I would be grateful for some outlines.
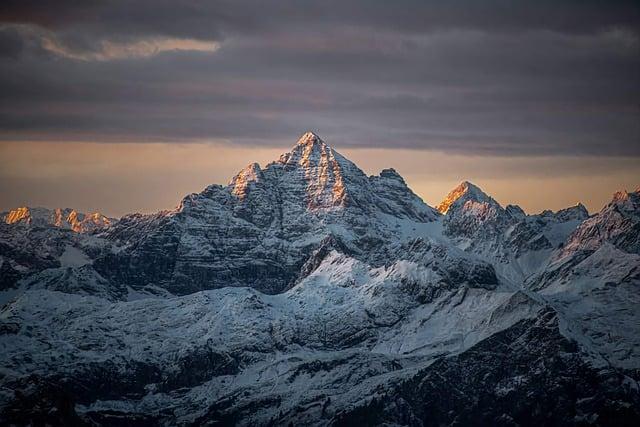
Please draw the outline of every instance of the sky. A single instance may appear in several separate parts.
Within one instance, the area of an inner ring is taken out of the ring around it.
[[[133,211],[149,212],[174,207],[185,194],[199,191],[210,183],[226,183],[242,167],[255,160],[263,165],[289,149],[303,131],[312,130],[371,175],[393,166],[428,204],[435,205],[461,180],[471,180],[502,203],[517,203],[530,212],[561,208],[581,201],[592,211],[599,210],[617,189],[634,190],[640,183],[640,3],[636,1],[518,1],[504,0],[396,1],[268,1],[62,0],[58,1],[4,0],[0,4],[0,211],[23,205],[99,210],[115,217]]]

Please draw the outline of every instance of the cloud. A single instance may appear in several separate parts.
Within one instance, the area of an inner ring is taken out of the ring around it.
[[[640,56],[637,2],[553,2],[517,3],[506,1],[395,2],[371,1],[282,2],[222,1],[211,2],[129,1],[61,1],[56,3],[6,0],[0,8],[4,25],[0,33],[0,140],[117,141],[188,141],[226,140],[239,145],[285,146],[302,131],[311,128],[339,146],[397,147],[507,156],[526,155],[640,155]]]
[[[90,51],[81,51],[75,50],[64,45],[54,38],[49,37],[42,40],[42,47],[47,51],[60,56],[67,58],[86,61],[106,61],[130,58],[147,58],[168,51],[177,51],[214,52],[220,48],[219,43],[190,39],[166,38],[156,38],[142,39],[129,42],[116,42],[108,40],[104,40],[100,41],[98,48]]]
[[[16,59],[20,55],[23,49],[24,45],[22,38],[18,32],[11,29],[5,28],[0,28],[0,58],[5,57]]]
[[[85,61],[107,61],[123,59],[148,58],[165,52],[180,51],[202,52],[211,53],[219,49],[220,43],[213,41],[182,38],[155,36],[140,37],[123,40],[113,39],[99,39],[90,41],[67,35],[60,35],[53,31],[30,24],[5,24],[0,27],[0,57],[5,56],[15,59],[26,50],[42,55],[46,54],[69,59]]]
[[[322,28],[341,26],[377,28],[383,31],[398,30],[415,33],[454,28],[514,32],[537,30],[548,30],[566,33],[587,33],[616,26],[635,27],[640,16],[638,5],[634,0],[613,0],[605,3],[597,0],[568,1],[546,0],[515,3],[511,0],[488,0],[481,2],[470,0],[398,0],[391,5],[386,0],[313,0],[302,2],[291,0],[268,2],[260,0],[215,0],[204,2],[196,0],[183,0],[178,6],[172,0],[62,0],[56,1],[24,0],[4,0],[0,10],[5,22],[32,23],[44,27],[56,29],[74,27],[101,32],[160,34],[196,38],[219,39],[222,34],[256,34],[285,29]]]

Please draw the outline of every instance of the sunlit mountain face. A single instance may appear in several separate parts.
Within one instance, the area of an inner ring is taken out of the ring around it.
[[[40,425],[439,426],[637,425],[640,415],[640,115],[640,6],[635,2],[360,2],[210,2],[188,1],[8,2],[0,5],[0,416],[0,425]]]

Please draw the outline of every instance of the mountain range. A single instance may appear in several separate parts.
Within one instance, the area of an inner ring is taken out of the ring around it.
[[[640,189],[617,192],[601,211],[590,215],[583,205],[528,216],[518,205],[503,206],[471,182],[462,182],[434,209],[423,202],[393,168],[371,177],[311,132],[306,132],[291,150],[263,168],[252,162],[225,185],[211,185],[199,193],[185,196],[177,208],[148,215],[132,214],[115,220],[98,213],[82,214],[70,209],[19,208],[1,215],[0,234],[0,424],[107,425],[636,425],[640,412]]]

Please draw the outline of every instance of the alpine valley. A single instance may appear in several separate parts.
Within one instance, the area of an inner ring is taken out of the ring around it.
[[[213,185],[185,197],[176,209],[148,215],[134,214],[117,219],[66,209],[22,208],[4,213],[0,233],[0,423],[4,425],[307,425],[508,426],[525,425],[636,426],[640,418],[640,192],[618,192],[600,212],[590,215],[583,205],[528,216],[518,205],[503,206],[470,182],[460,183],[436,209],[425,204],[392,168],[370,177],[310,131],[288,152],[263,168],[254,162],[238,173],[227,186]]]

